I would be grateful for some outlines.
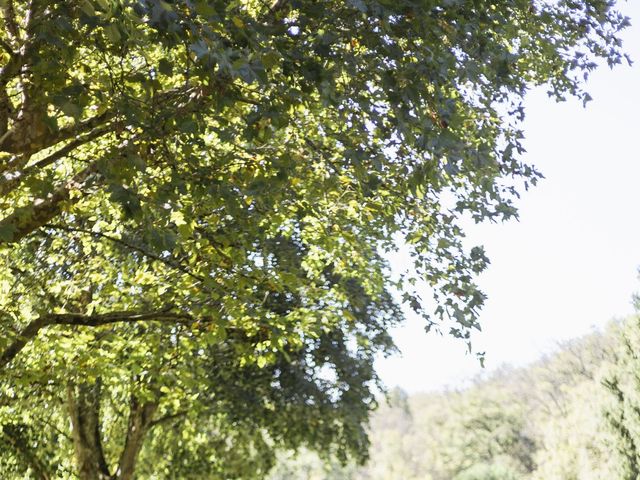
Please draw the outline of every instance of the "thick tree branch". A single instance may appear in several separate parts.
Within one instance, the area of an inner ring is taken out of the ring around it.
[[[108,111],[53,132],[43,123],[48,113],[38,105],[29,105],[29,93],[25,90],[22,95],[26,95],[21,108],[21,114],[11,128],[0,137],[0,151],[15,154],[29,155],[49,148],[61,142],[89,132],[106,124],[115,116],[115,112]],[[34,126],[39,126],[38,130]]]
[[[11,105],[6,89],[5,85],[0,85],[0,136],[4,135],[7,131],[12,110]],[[0,164],[0,173],[5,168]]]
[[[100,410],[101,383],[99,378],[94,384],[84,383],[77,386],[70,384],[67,388],[67,404],[72,426],[72,434],[79,478],[83,480],[108,480],[112,479],[103,451],[101,435]]]
[[[53,152],[39,161],[20,170],[21,166],[16,158],[16,165],[8,164],[3,170],[3,175],[0,179],[0,196],[6,195],[17,188],[21,184],[22,180],[31,174],[46,167],[67,156],[76,149],[95,139],[100,137],[110,132],[110,126],[103,126],[95,129],[84,135],[78,137],[59,149]]]
[[[31,322],[21,331],[13,342],[4,350],[0,356],[0,370],[4,369],[29,342],[36,337],[41,328],[48,324],[46,317],[39,317]]]
[[[5,50],[5,52],[9,54],[10,56],[14,56],[15,54],[14,50],[12,48],[6,41],[1,38],[0,39],[0,47]]]
[[[31,0],[29,6],[26,17],[25,22],[25,29],[27,36],[27,40],[32,36],[37,27],[37,23],[35,21],[43,12],[45,6],[47,2],[40,0]]]
[[[19,40],[19,30],[13,0],[7,0],[3,3],[2,10],[6,31],[12,36],[14,40]]]
[[[60,142],[85,134],[89,136],[86,141],[92,140],[108,131],[107,123],[116,116],[116,112],[108,110],[106,112],[84,120],[74,125],[62,128],[51,137],[49,146],[52,146]],[[92,132],[101,134],[93,137],[90,136]]]
[[[52,133],[44,129],[41,134],[34,140],[32,124],[19,120],[0,138],[0,151],[17,154],[31,154],[52,147],[58,143],[90,132],[106,125],[118,115],[117,108],[111,108],[98,115],[93,116],[75,124],[64,127],[57,131]],[[189,113],[202,107],[203,101],[210,97],[210,87],[203,86],[197,87],[190,86],[186,87],[180,87],[156,93],[149,103],[154,118],[160,116],[157,108],[166,107],[166,114],[174,117]],[[132,98],[120,101],[135,102],[140,100]],[[157,127],[156,122],[146,127],[151,128]],[[2,72],[0,72],[0,81],[2,78]]]
[[[60,325],[96,327],[109,324],[130,322],[151,321],[185,323],[189,324],[198,321],[193,317],[185,313],[171,312],[169,307],[164,309],[149,312],[131,311],[123,311],[101,314],[87,315],[76,313],[49,314],[40,316],[31,322],[18,334],[16,338],[0,355],[0,371],[6,367],[28,343],[36,337],[41,329],[47,326]]]
[[[128,311],[112,312],[104,314],[86,315],[73,313],[55,314],[46,315],[47,325],[59,325],[82,326],[96,327],[116,323],[121,323],[147,321],[172,322],[179,323],[191,323],[195,321],[194,317],[185,313],[173,312],[166,309],[162,310],[147,312],[132,312]]]
[[[38,199],[27,207],[20,208],[10,215],[0,221],[0,244],[17,242],[45,224],[62,212],[64,202],[70,201],[75,202],[79,201],[82,195],[77,196],[71,199],[71,192],[75,189],[79,190],[83,186],[90,176],[94,174],[97,169],[97,163],[94,162],[78,173],[69,181],[64,186],[60,187],[55,191],[46,199]]]
[[[24,59],[22,55],[17,54],[12,56],[11,56],[9,61],[5,65],[0,68],[0,86],[4,87],[11,79],[15,77],[19,74],[23,64]]]
[[[0,221],[0,244],[17,242],[61,213],[64,202],[69,201],[78,201],[83,195],[76,196],[73,200],[69,196],[73,189],[79,189],[97,170],[97,162],[93,162],[74,176],[71,180],[57,190],[47,198],[36,200],[33,204],[15,211],[14,213]],[[173,100],[184,99],[184,103],[178,102],[177,108],[183,113],[201,105],[210,92],[205,88],[196,88],[190,87],[171,90],[160,95],[160,103],[169,103]],[[90,130],[100,126],[104,122],[113,117],[114,112],[107,112],[84,122],[78,127],[81,131],[85,128]],[[54,143],[64,140],[67,134],[71,136],[79,134],[78,128],[58,135]],[[4,141],[0,139],[0,150],[10,151],[5,148]],[[55,153],[53,158],[45,161],[52,162],[56,160]]]

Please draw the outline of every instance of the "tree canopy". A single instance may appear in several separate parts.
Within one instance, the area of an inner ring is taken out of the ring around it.
[[[468,340],[484,298],[473,279],[488,264],[482,248],[465,249],[460,221],[465,215],[478,221],[513,218],[518,192],[536,183],[541,174],[522,160],[523,95],[533,86],[545,85],[557,100],[572,95],[589,100],[581,85],[600,58],[612,65],[623,61],[618,32],[628,23],[609,0],[533,1],[426,0],[218,1],[196,0],[1,0],[0,68],[0,409],[3,473],[30,478],[128,479],[133,478],[257,478],[269,469],[276,449],[304,444],[324,452],[363,458],[367,451],[366,418],[375,401],[374,355],[394,350],[388,330],[401,316],[393,291],[431,325]],[[384,255],[401,242],[411,251],[412,270],[392,278]],[[433,289],[434,299],[420,298],[417,281],[424,281]]]

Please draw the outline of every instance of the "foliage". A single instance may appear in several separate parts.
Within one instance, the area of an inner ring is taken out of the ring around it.
[[[638,431],[640,424],[640,393],[638,351],[640,344],[640,319],[636,318],[625,325],[618,336],[619,346],[614,364],[602,382],[609,393],[610,401],[605,408],[605,417],[612,435],[612,445],[618,453],[619,460],[616,473],[621,480],[636,479],[640,474],[640,437]]]
[[[420,1],[354,0],[348,1],[166,0],[0,0],[0,79],[0,416],[3,468],[13,477],[105,479],[155,478],[255,478],[266,474],[278,449],[304,445],[326,453],[363,460],[367,450],[366,417],[375,404],[374,356],[394,350],[387,332],[400,316],[389,292],[398,286],[404,301],[425,317],[427,327],[439,325],[468,340],[484,298],[473,279],[488,264],[482,248],[463,249],[461,217],[493,220],[514,217],[517,191],[536,183],[541,174],[521,161],[522,97],[531,85],[545,85],[558,100],[572,94],[588,100],[581,84],[600,58],[612,65],[623,60],[617,32],[628,24],[609,1]],[[395,248],[398,237],[410,247],[414,272],[392,280],[382,254]],[[435,289],[433,302],[422,301],[413,288],[419,277]]]
[[[490,464],[486,464],[477,464],[456,476],[454,480],[516,480],[518,477],[513,471],[503,467]]]
[[[488,376],[478,378],[470,387],[460,391],[407,395],[397,391],[391,392],[388,404],[382,405],[372,418],[371,433],[372,444],[370,458],[364,467],[348,466],[338,478],[348,480],[388,480],[398,478],[418,480],[610,480],[622,478],[619,467],[624,463],[612,448],[615,439],[607,428],[605,412],[612,396],[603,388],[602,379],[610,374],[618,350],[624,347],[624,337],[620,335],[621,324],[613,323],[608,329],[562,344],[558,350],[533,364],[519,369],[501,369]],[[287,476],[271,475],[269,479],[304,478],[303,471],[316,480],[335,478],[324,474],[321,463],[307,455],[295,462],[281,461],[274,473],[290,469]],[[638,330],[637,318],[623,322],[624,329]],[[627,427],[636,430],[632,423],[625,421]]]

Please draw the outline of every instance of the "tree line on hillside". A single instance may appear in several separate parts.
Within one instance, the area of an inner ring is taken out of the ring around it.
[[[335,480],[637,480],[640,473],[640,317],[634,317],[621,322],[612,322],[604,332],[597,332],[563,344],[554,352],[526,368],[504,368],[487,377],[479,378],[468,388],[458,391],[409,395],[398,389],[392,390],[372,419],[370,459],[365,466],[347,465],[306,452],[283,457],[270,479]]]

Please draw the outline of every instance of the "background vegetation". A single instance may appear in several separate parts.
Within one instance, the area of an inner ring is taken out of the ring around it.
[[[640,384],[637,376],[640,371],[640,319],[635,317],[619,322],[612,322],[607,329],[560,345],[556,352],[525,368],[505,368],[485,378],[478,378],[467,388],[457,391],[409,395],[398,389],[391,391],[385,404],[373,416],[371,427],[371,458],[364,467],[325,462],[308,452],[283,458],[270,478],[274,480],[294,479],[409,480],[588,480],[637,479],[639,470]]]

